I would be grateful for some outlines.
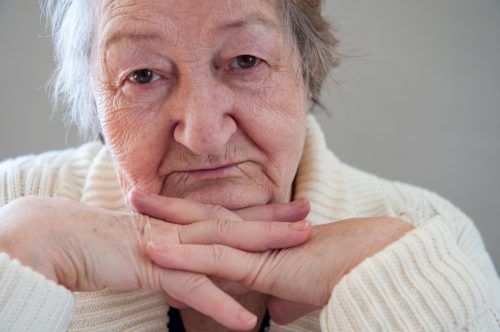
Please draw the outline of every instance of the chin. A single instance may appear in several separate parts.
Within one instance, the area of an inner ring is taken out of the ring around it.
[[[236,210],[252,206],[266,204],[273,201],[272,195],[268,192],[247,186],[239,185],[231,185],[227,186],[210,186],[187,192],[181,193],[169,193],[168,191],[161,194],[166,196],[182,198],[206,204],[218,205],[230,210]]]

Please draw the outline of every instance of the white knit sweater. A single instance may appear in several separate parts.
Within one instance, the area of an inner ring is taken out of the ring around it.
[[[500,330],[500,285],[498,277],[477,230],[469,218],[449,203],[431,192],[404,184],[386,181],[342,164],[327,148],[323,135],[315,119],[310,116],[306,144],[296,180],[295,196],[310,199],[312,210],[308,218],[314,224],[321,224],[356,216],[397,216],[413,224],[416,228],[374,256],[366,259],[342,279],[333,291],[330,301],[321,311],[305,316],[286,327],[271,323],[270,331],[402,331],[453,331],[464,330],[483,331]],[[73,293],[24,266],[4,253],[0,253],[0,331],[30,331],[95,330],[112,331],[166,331],[167,307],[164,294],[146,291],[114,292],[107,290],[97,292]],[[0,207],[23,195],[60,196],[113,210],[126,209],[111,158],[106,148],[97,143],[90,143],[76,149],[18,158],[0,163]]]

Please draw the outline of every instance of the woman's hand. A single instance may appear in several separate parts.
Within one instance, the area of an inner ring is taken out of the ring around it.
[[[148,254],[156,263],[167,268],[203,271],[215,277],[240,283],[251,289],[272,295],[268,307],[274,320],[279,323],[286,324],[324,305],[331,295],[331,291],[341,278],[365,258],[372,255],[397,239],[414,227],[398,218],[386,218],[373,218],[353,219],[315,227],[313,238],[299,247],[259,254],[247,253],[230,246],[219,245],[201,246],[164,246],[163,242],[151,243],[147,250]],[[158,196],[132,196],[132,205],[138,212],[161,219],[182,223],[187,213],[191,219],[202,220],[218,218],[219,214],[225,215],[229,212],[221,207],[199,204],[181,200],[175,205],[167,204],[167,198]],[[261,206],[235,211],[242,219],[253,220],[259,215],[263,221],[281,218],[288,213],[287,217],[298,220],[307,215],[308,209],[297,208],[296,212],[284,210],[285,204],[277,204],[264,211]],[[170,299],[170,303],[181,308],[186,307],[183,303]],[[165,251],[170,252],[178,252],[180,256],[168,255]],[[296,226],[311,227],[302,223]],[[235,223],[234,227],[239,227],[240,223]],[[298,201],[293,204],[305,204]],[[258,275],[252,276],[258,271]]]
[[[240,227],[238,221],[250,220],[269,221],[285,221],[292,222],[303,221],[300,223],[295,223],[293,227],[300,229],[308,233],[309,224],[302,220],[308,215],[310,207],[308,201],[304,200],[298,200],[290,203],[270,204],[250,207],[234,211],[230,211],[218,205],[202,204],[187,200],[170,198],[157,195],[149,195],[139,191],[132,191],[129,195],[129,202],[134,209],[139,213],[158,219],[178,224],[184,224],[187,222],[197,222],[209,220],[217,220],[226,219],[231,221],[226,225],[235,229],[240,229],[244,234],[245,230]],[[218,279],[216,283],[220,288],[232,295],[243,295],[252,291],[236,282],[232,282]],[[180,309],[187,309],[189,306],[170,295],[167,300],[170,305]],[[239,239],[235,238],[234,247],[240,247]],[[273,244],[276,248],[285,247],[278,242]],[[251,238],[251,234],[246,234],[247,241]],[[281,242],[287,238],[281,238]]]
[[[249,329],[255,324],[255,316],[249,312],[216,286],[204,275],[190,272],[165,270],[154,265],[144,254],[145,244],[149,241],[173,244],[193,244],[208,245],[218,243],[248,251],[259,251],[275,248],[293,246],[306,241],[310,236],[310,231],[298,230],[290,227],[294,223],[264,223],[258,222],[240,223],[239,227],[233,227],[232,213],[214,207],[222,217],[216,220],[192,223],[197,220],[185,218],[179,226],[136,214],[119,213],[85,205],[74,201],[58,198],[26,197],[14,201],[0,209],[0,249],[30,267],[71,290],[78,291],[90,291],[105,288],[120,290],[146,289],[163,291],[227,326],[234,329]],[[303,206],[281,205],[276,209],[283,219],[292,220],[294,215],[302,215]],[[183,200],[165,199],[170,206],[176,206]],[[195,214],[199,205],[192,203],[190,214]],[[262,207],[261,211],[268,211],[274,208]]]
[[[261,253],[251,253],[222,244],[204,245],[172,245],[162,242],[155,242],[147,246],[147,254],[158,265],[166,268],[200,273],[224,279],[238,282],[251,289],[272,295],[268,308],[272,317],[276,322],[284,324],[292,321],[311,310],[324,306],[328,301],[335,286],[341,278],[367,257],[373,255],[411,230],[413,226],[399,219],[386,217],[374,218],[351,219],[314,227],[313,237],[304,244],[292,248],[272,250]]]

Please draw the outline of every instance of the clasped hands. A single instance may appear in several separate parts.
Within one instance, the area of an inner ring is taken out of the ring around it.
[[[267,308],[276,323],[286,324],[309,312],[320,308],[327,303],[334,287],[340,279],[365,258],[377,252],[414,227],[396,218],[373,218],[351,219],[314,227],[304,219],[309,212],[309,204],[305,199],[286,204],[275,204],[250,208],[232,212],[221,207],[179,200],[175,202],[170,198],[133,192],[130,196],[130,201],[136,212],[181,225],[210,219],[218,231],[211,234],[232,234],[231,238],[207,238],[192,242],[181,239],[176,244],[160,239],[148,241],[145,252],[150,259],[163,268],[196,273],[238,283],[246,289],[271,295]],[[188,305],[171,296],[170,305],[183,308]],[[258,220],[260,224],[252,224],[255,228],[244,228],[245,220]],[[282,229],[286,221],[288,230]]]
[[[327,303],[335,286],[341,278],[363,260],[399,238],[413,227],[399,219],[386,217],[351,219],[314,227],[304,219],[309,211],[309,203],[303,200],[287,203],[256,206],[236,211],[230,211],[219,206],[203,204],[185,200],[145,194],[136,191],[129,194],[129,202],[138,214],[119,213],[60,198],[27,197],[16,200],[0,209],[0,250],[69,289],[76,291],[91,291],[106,288],[118,290],[151,289],[168,293],[170,304],[177,307],[190,307],[210,317],[231,329],[245,330],[254,327],[257,318],[229,295],[226,290],[255,291],[270,295],[268,310],[276,323],[287,323]],[[225,288],[226,281],[234,285]]]

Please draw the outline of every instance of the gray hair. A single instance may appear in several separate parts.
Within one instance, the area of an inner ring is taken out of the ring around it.
[[[55,109],[62,108],[66,110],[65,115],[66,123],[77,127],[81,136],[87,138],[95,138],[100,132],[100,127],[97,115],[97,107],[91,91],[90,59],[91,55],[92,31],[92,1],[86,0],[44,0],[44,13],[49,20],[55,53],[56,68],[50,82],[52,103]],[[302,74],[307,87],[308,95],[314,103],[317,103],[322,86],[330,70],[338,65],[339,57],[335,51],[338,42],[334,37],[331,27],[322,15],[322,0],[278,0],[278,5],[282,11],[285,24],[294,42],[300,53],[302,62]]]

